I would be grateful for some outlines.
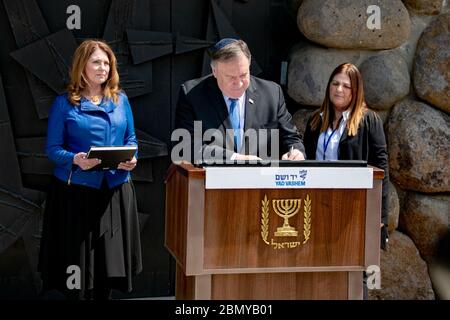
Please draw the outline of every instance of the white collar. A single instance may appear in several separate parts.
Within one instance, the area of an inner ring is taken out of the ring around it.
[[[227,106],[230,101],[229,99],[231,99],[231,98],[222,93],[223,96],[227,104]],[[245,95],[245,91],[242,96],[236,99],[239,101],[240,104],[244,99]]]
[[[350,115],[350,110],[347,110],[343,112],[342,116],[344,121],[347,121]]]

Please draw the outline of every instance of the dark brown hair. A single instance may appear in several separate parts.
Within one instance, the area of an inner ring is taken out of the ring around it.
[[[347,110],[350,110],[350,115],[347,123],[348,135],[352,136],[356,135],[360,123],[363,118],[367,108],[364,96],[364,92],[362,76],[356,66],[350,63],[343,63],[334,69],[329,79],[326,90],[325,97],[322,105],[318,111],[313,114],[311,124],[311,129],[316,130],[322,119],[322,122],[320,132],[325,132],[332,123],[334,116],[334,110],[333,105],[330,99],[330,85],[335,75],[342,73],[348,75],[350,79],[352,96],[350,103]]]

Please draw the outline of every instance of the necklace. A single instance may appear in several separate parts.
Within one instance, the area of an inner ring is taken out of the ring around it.
[[[84,96],[89,100],[93,103],[93,104],[98,105],[100,104],[103,98],[103,95],[94,95],[92,96]]]
[[[95,105],[99,105],[101,101],[103,96],[101,95],[95,95],[91,97],[90,98],[91,102],[95,104]]]

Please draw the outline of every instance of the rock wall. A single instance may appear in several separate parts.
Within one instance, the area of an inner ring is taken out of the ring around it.
[[[290,97],[298,103],[298,110],[294,115],[294,121],[303,134],[308,116],[320,106],[323,100],[329,75],[336,66],[344,62],[354,63],[360,70],[364,80],[366,99],[369,107],[377,111],[383,120],[388,144],[390,172],[389,213],[389,226],[390,238],[388,250],[381,253],[382,289],[369,291],[369,299],[449,299],[450,283],[432,283],[443,278],[440,270],[449,270],[449,265],[441,265],[439,261],[450,261],[450,252],[443,258],[437,259],[436,253],[440,243],[450,232],[450,13],[446,0],[380,0],[376,1],[328,0],[290,0],[290,10],[297,11],[297,26],[306,39],[292,48],[289,62],[287,91]],[[374,4],[379,8],[380,28],[376,28],[376,9],[368,7]]]

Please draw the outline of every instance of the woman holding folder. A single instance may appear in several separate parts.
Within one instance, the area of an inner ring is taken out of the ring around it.
[[[127,292],[132,291],[132,276],[142,271],[139,225],[135,192],[130,177],[130,171],[134,169],[137,163],[136,157],[120,163],[117,168],[106,170],[95,170],[95,166],[100,165],[101,159],[87,159],[87,153],[91,146],[114,146],[137,145],[132,112],[127,96],[119,89],[119,78],[116,59],[110,47],[102,41],[86,40],[77,49],[74,54],[67,93],[58,96],[53,103],[49,116],[46,151],[49,158],[55,165],[53,182],[48,191],[44,215],[39,264],[39,270],[42,276],[44,291],[55,289],[65,293],[68,298],[83,299],[109,299],[112,288]]]

